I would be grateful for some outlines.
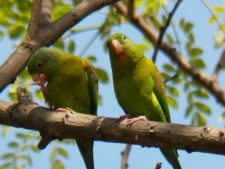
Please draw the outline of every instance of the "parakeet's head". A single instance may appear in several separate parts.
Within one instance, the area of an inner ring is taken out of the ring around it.
[[[31,58],[28,63],[28,71],[30,75],[31,73],[34,83],[32,83],[40,86],[43,87],[48,80],[54,73],[54,65],[56,64],[58,55],[56,53],[59,51],[55,49],[43,48],[42,48],[35,52],[34,54]]]
[[[110,57],[111,61],[118,63],[130,63],[130,64],[138,62],[140,59],[144,57],[144,55],[143,53],[128,37],[123,34],[119,33],[117,33],[113,35],[109,37],[109,38],[106,42],[107,48],[108,48],[110,53]]]

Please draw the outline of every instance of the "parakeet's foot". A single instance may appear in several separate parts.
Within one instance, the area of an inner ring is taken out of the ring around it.
[[[144,116],[138,116],[140,117],[133,118],[128,120],[127,123],[128,125],[132,125],[134,123],[138,121],[148,121],[148,119]]]
[[[54,111],[60,112],[69,113],[75,113],[72,109],[68,108],[58,108]]]
[[[130,115],[128,114],[124,115],[121,115],[116,121],[118,122],[130,117]]]

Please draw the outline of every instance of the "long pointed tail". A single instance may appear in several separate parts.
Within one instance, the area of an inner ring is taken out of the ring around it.
[[[173,167],[175,169],[182,169],[180,164],[178,160],[178,154],[176,149],[172,149],[162,148],[164,149],[160,149],[164,156],[167,160]]]
[[[80,152],[82,156],[85,163],[87,169],[94,169],[94,165],[93,152],[93,148],[94,142],[92,141],[76,141]]]

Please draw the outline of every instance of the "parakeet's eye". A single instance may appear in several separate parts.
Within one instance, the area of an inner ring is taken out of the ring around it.
[[[128,38],[126,36],[122,36],[122,39],[125,40]]]
[[[41,68],[42,64],[42,63],[40,59],[36,64],[36,66],[37,68]]]

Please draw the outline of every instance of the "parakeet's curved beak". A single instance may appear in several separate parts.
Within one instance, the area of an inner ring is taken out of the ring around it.
[[[125,58],[125,57],[122,44],[117,40],[115,39],[111,41],[111,47],[113,51],[120,60],[124,60]]]
[[[45,85],[48,81],[47,76],[45,74],[35,73],[36,74],[32,74],[32,77],[33,83],[29,84],[32,85],[36,85],[40,86],[42,91],[46,90],[45,89]]]
[[[118,40],[115,39],[111,41],[111,47],[113,51],[116,55],[121,55],[123,52],[123,47]]]

